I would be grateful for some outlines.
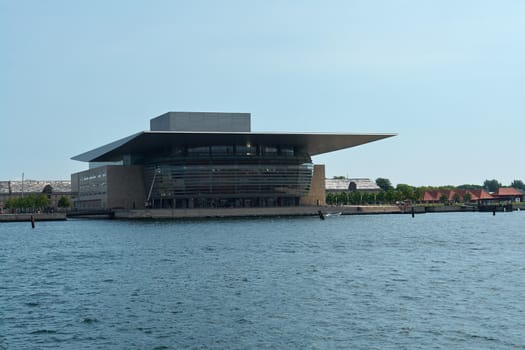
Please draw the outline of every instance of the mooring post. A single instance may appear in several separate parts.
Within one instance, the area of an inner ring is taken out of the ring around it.
[[[35,220],[33,215],[30,216],[31,225],[34,230],[35,227]]]
[[[412,218],[416,217],[415,216],[415,210],[413,205],[411,209]]]

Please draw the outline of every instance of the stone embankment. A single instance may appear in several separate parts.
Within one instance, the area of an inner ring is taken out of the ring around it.
[[[386,214],[414,214],[448,212],[467,212],[480,211],[478,207],[444,206],[412,206],[382,205],[353,206],[348,205],[344,206],[312,206],[290,207],[244,208],[217,208],[195,209],[153,209],[131,210],[104,210],[82,211],[71,211],[67,213],[67,218],[126,219],[175,219],[198,218],[268,217],[289,216],[318,216],[320,210],[323,215],[363,215]],[[43,214],[0,214],[0,222],[30,221],[32,215],[35,221],[66,220],[66,213],[41,213]],[[504,207],[497,207],[494,211],[505,211]]]
[[[0,222],[26,222],[24,221],[30,222],[32,216],[35,221],[57,221],[66,220],[66,213],[34,213],[32,214],[26,213],[22,214],[0,214]]]
[[[402,213],[401,209],[397,206],[341,206],[337,207],[327,206],[304,206],[300,207],[277,207],[255,208],[222,208],[190,209],[156,209],[134,210],[116,210],[114,213],[114,218],[119,219],[158,219],[179,218],[242,217],[257,217],[280,216],[311,216],[318,215],[319,210],[324,214],[340,214],[344,215],[365,214],[377,214]]]
[[[481,210],[477,207],[459,206],[415,206],[381,205],[353,206],[347,205],[345,206],[312,206],[290,207],[245,208],[217,208],[195,209],[156,209],[134,210],[116,210],[113,214],[113,218],[118,219],[145,219],[212,218],[243,217],[261,217],[294,216],[318,216],[320,210],[323,215],[363,215],[386,214],[413,214],[434,213],[457,212],[476,212]],[[498,207],[494,211],[505,211],[504,207]]]

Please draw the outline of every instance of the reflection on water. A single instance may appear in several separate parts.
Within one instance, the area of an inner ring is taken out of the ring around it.
[[[76,349],[285,348],[397,349],[402,348],[525,348],[525,305],[522,300],[525,293],[525,212],[494,215],[483,213],[466,213],[417,215],[339,216],[322,221],[317,218],[293,218],[173,221],[108,221],[74,220],[63,222],[38,223],[34,231],[28,223],[0,224],[0,348]]]

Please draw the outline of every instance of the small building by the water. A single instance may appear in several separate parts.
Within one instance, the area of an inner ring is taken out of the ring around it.
[[[498,190],[490,194],[494,197],[497,198],[501,201],[516,202],[523,202],[524,196],[524,192],[514,188],[510,187],[501,187],[503,188],[498,188]]]
[[[380,192],[381,188],[373,181],[367,178],[334,178],[332,179],[325,179],[325,188],[327,193],[346,192],[351,192],[355,191],[359,192],[376,193]]]

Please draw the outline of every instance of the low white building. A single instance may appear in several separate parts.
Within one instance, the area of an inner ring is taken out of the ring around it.
[[[373,181],[367,178],[347,178],[345,179],[325,179],[325,186],[326,192],[349,192],[353,191],[366,192],[380,192],[381,188]]]

